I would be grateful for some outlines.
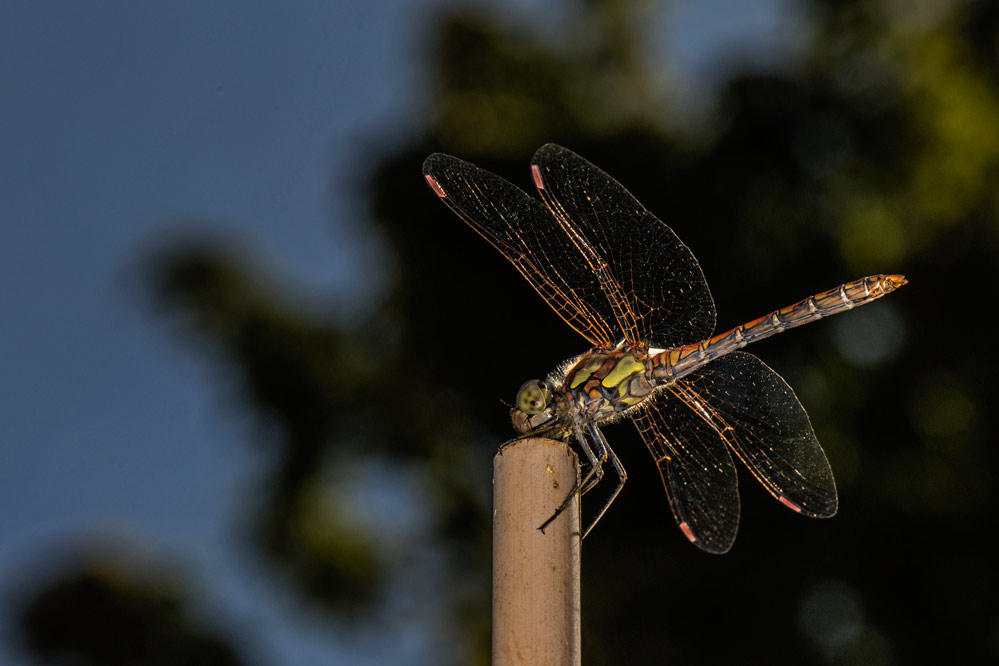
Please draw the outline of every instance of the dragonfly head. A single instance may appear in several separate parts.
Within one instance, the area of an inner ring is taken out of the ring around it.
[[[517,394],[515,406],[511,410],[511,417],[515,430],[522,435],[543,427],[553,418],[554,412],[551,402],[552,393],[547,383],[540,380],[530,380],[522,385]]]

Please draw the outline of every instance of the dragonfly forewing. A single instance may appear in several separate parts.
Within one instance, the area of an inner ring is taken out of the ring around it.
[[[573,243],[586,245],[602,260],[617,289],[606,295],[616,306],[616,312],[625,311],[624,337],[629,343],[661,347],[679,346],[708,337],[714,329],[716,316],[715,306],[701,268],[691,252],[668,226],[650,212],[616,180],[580,156],[555,144],[546,144],[535,153],[532,162],[539,193]]]
[[[592,344],[599,347],[612,347],[621,336],[611,309],[596,277],[583,262],[578,250],[568,243],[564,233],[548,209],[539,201],[508,181],[474,165],[451,156],[437,153],[426,158],[423,167],[424,176],[434,193],[456,214],[505,256],[558,315]]]

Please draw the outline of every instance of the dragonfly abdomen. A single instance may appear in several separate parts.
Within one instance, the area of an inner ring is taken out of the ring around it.
[[[796,303],[697,343],[665,350],[652,356],[653,378],[666,381],[678,379],[713,359],[767,337],[873,301],[907,283],[902,275],[875,275],[856,280],[806,298]]]

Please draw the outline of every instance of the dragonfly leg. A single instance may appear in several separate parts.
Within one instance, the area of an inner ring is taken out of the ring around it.
[[[595,453],[588,441],[583,435],[581,430],[577,429],[576,435],[582,449],[587,457],[590,464],[590,468],[587,473],[579,483],[574,490],[564,502],[560,510],[567,506],[572,497],[578,492],[582,496],[594,487],[603,478],[604,472],[603,465],[607,460],[607,456],[605,448],[601,448],[599,458]]]
[[[590,426],[589,428],[591,436],[601,449],[603,460],[609,459],[618,475],[618,484],[607,500],[602,508],[583,533],[582,538],[586,537],[599,521],[619,494],[627,480],[627,473],[620,460],[608,444],[602,434],[597,428]]]
[[[555,511],[538,529],[542,531],[562,513],[576,496],[584,494],[594,487],[603,478],[604,472],[603,465],[608,458],[606,443],[595,440],[600,451],[599,457],[594,453],[593,448],[578,426],[575,433],[576,438],[588,459],[590,463],[590,467],[587,473],[573,488]]]

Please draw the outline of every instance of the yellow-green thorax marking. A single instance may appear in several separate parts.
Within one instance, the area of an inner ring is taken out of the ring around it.
[[[583,355],[567,370],[563,387],[569,400],[592,418],[598,421],[618,415],[641,402],[652,390],[650,379],[651,371],[646,350],[639,348],[621,348],[610,351],[596,351]]]

